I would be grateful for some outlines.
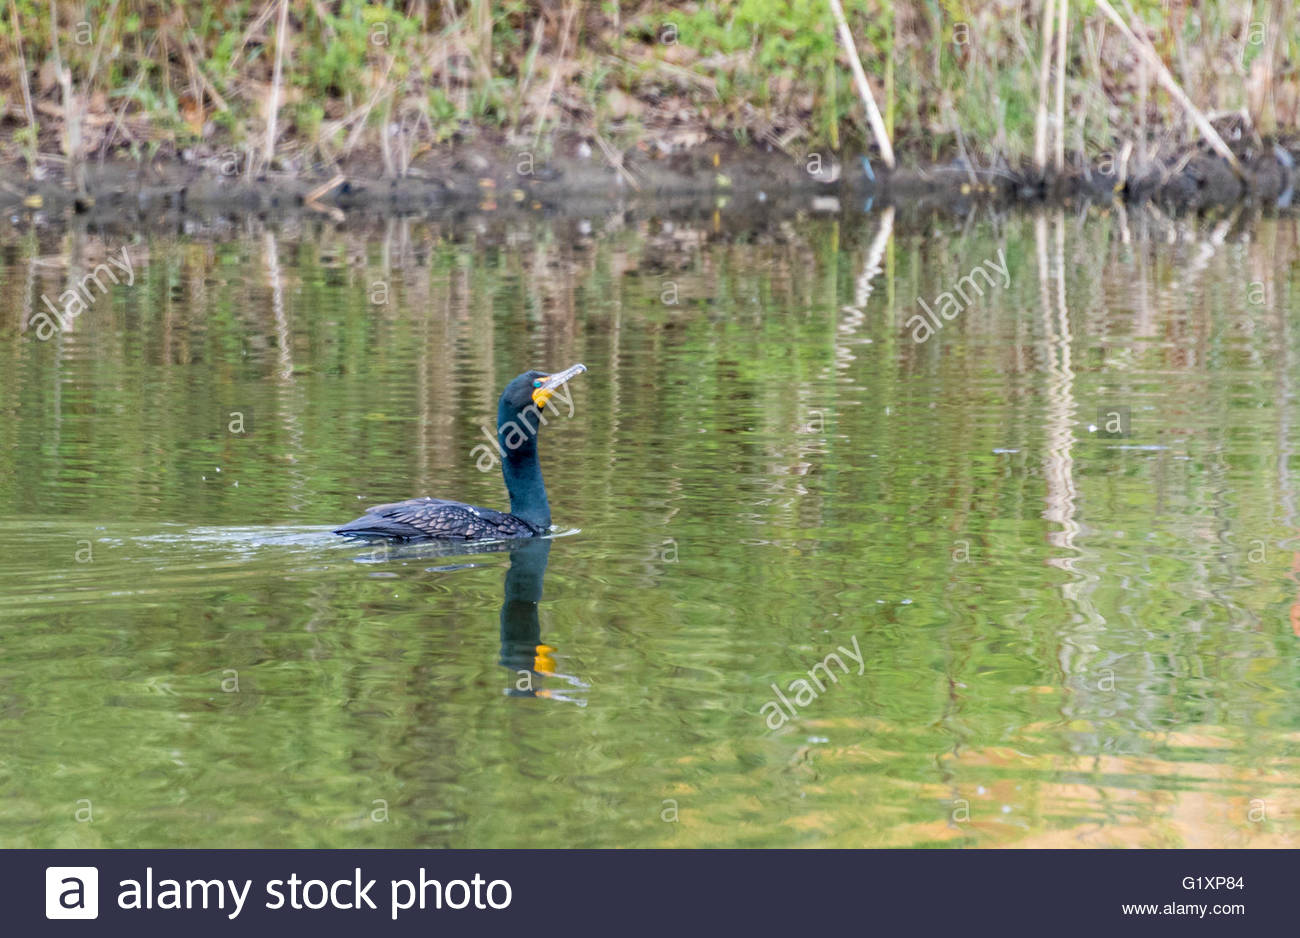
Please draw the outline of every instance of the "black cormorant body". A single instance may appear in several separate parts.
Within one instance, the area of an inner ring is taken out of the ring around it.
[[[363,516],[337,529],[334,533],[361,538],[383,538],[402,541],[422,539],[473,540],[530,538],[548,533],[552,521],[538,456],[537,435],[546,421],[544,410],[557,389],[587,369],[578,364],[554,375],[532,370],[518,376],[507,385],[499,399],[497,435],[503,477],[511,500],[508,513],[452,501],[427,497],[371,507]]]

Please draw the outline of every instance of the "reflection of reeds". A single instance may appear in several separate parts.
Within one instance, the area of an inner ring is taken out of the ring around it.
[[[606,374],[621,376],[627,362],[651,341],[655,348],[676,349],[685,327],[702,321],[698,297],[716,298],[716,328],[704,329],[698,343],[721,360],[764,354],[759,344],[743,353],[730,329],[743,320],[745,331],[771,329],[773,309],[825,309],[819,355],[798,380],[865,379],[867,370],[893,381],[927,367],[928,358],[905,343],[896,357],[887,351],[886,310],[878,293],[892,281],[881,274],[897,228],[914,224],[880,213],[859,231],[846,229],[838,270],[826,268],[825,228],[780,228],[780,238],[749,243],[720,242],[709,221],[677,221],[670,231],[639,219],[575,246],[568,234],[530,223],[502,231],[404,220],[377,230],[296,229],[263,246],[263,269],[252,286],[212,279],[231,248],[182,249],[158,241],[147,281],[77,322],[92,346],[124,329],[124,302],[150,337],[149,359],[177,363],[202,355],[222,328],[202,311],[232,304],[230,326],[268,377],[297,386],[307,381],[317,350],[308,325],[311,308],[342,289],[311,258],[322,252],[346,268],[360,302],[346,311],[347,359],[336,366],[351,371],[365,366],[355,350],[363,340],[385,362],[423,345],[429,380],[411,400],[437,426],[420,437],[436,446],[429,467],[460,465],[465,454],[440,445],[456,431],[456,414],[490,414],[502,379],[531,364],[584,357],[583,342],[601,341],[615,357]],[[1044,392],[1059,431],[1063,407],[1077,419],[1079,404],[1069,404],[1079,365],[1066,335],[1101,341],[1106,364],[1126,372],[1146,370],[1190,378],[1186,388],[1201,388],[1216,324],[1178,314],[1189,298],[1208,303],[1229,268],[1262,264],[1257,280],[1291,255],[1293,232],[1287,222],[1259,221],[1265,231],[1286,232],[1275,241],[1237,237],[1244,221],[1229,215],[1200,234],[1143,210],[1129,219],[1130,244],[1121,246],[1119,225],[1091,227],[1094,238],[1069,259],[1061,242],[1067,221],[1046,221],[1047,316],[1039,309],[1035,333],[1053,349],[1041,366],[1054,382]],[[992,362],[1008,382],[1004,397],[1020,400],[1014,376],[1032,368],[1033,341],[1000,300],[972,310],[960,323],[976,350],[1008,342]],[[967,218],[960,234],[938,243],[939,263],[960,268],[969,252],[985,249],[989,224],[1017,239],[1018,218]],[[902,295],[916,279],[951,276],[928,265],[909,233],[900,242]],[[1098,298],[1063,313],[1060,270],[1069,261],[1067,277],[1083,263],[1082,282],[1097,285]],[[5,286],[6,326],[17,323],[32,294],[18,275]],[[1044,465],[1052,488],[1054,517],[1067,518],[1071,473]],[[676,281],[682,306],[645,305],[639,289],[658,299],[665,277]],[[363,302],[372,282],[389,283],[389,305]],[[188,291],[178,297],[156,285],[172,269]],[[84,234],[74,253],[93,258],[103,242]],[[1250,367],[1266,367],[1272,345],[1251,346]],[[1260,341],[1274,342],[1269,318],[1250,317]],[[45,282],[34,292],[59,291],[71,275],[55,260],[59,283]],[[1055,446],[1055,466],[1073,467],[1072,447]],[[470,383],[441,377],[468,370],[476,376]],[[1052,438],[1077,448],[1076,434]],[[955,356],[960,346],[943,342],[945,356]],[[849,297],[863,316],[841,309]],[[772,399],[779,404],[784,385],[776,381]],[[853,342],[873,337],[876,351]],[[746,280],[761,269],[760,287]],[[34,342],[17,344],[28,355]]]
[[[846,315],[837,325],[836,334],[835,367],[842,370],[848,368],[855,357],[849,345],[871,340],[857,334],[867,320],[865,308],[873,292],[875,279],[881,272],[886,250],[891,240],[896,212],[893,206],[887,206],[881,213],[880,222],[875,235],[864,257],[862,271],[855,280],[853,304],[844,306],[839,310]]]
[[[1048,259],[1046,217],[1040,214],[1035,217],[1035,232],[1039,269],[1040,298],[1045,340],[1045,371],[1047,378],[1046,444],[1044,473],[1047,483],[1047,508],[1042,516],[1062,527],[1048,536],[1052,543],[1068,552],[1069,556],[1050,558],[1049,563],[1067,570],[1073,570],[1076,537],[1080,529],[1075,517],[1077,495],[1073,473],[1074,419],[1074,372],[1071,362],[1073,341],[1065,302],[1064,221],[1058,213],[1054,219],[1057,296],[1053,301],[1050,290],[1051,270]]]

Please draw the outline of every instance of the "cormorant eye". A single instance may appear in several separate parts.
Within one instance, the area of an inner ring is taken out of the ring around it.
[[[533,382],[533,388],[539,388],[542,386],[542,382],[539,378]]]

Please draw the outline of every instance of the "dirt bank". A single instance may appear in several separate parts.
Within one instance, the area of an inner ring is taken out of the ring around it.
[[[563,141],[546,161],[503,142],[451,148],[428,154],[401,179],[383,178],[372,155],[362,154],[340,167],[314,167],[297,174],[245,175],[234,152],[190,150],[145,164],[119,158],[86,166],[82,195],[64,174],[51,171],[41,180],[28,179],[16,165],[0,185],[0,212],[11,225],[50,224],[80,216],[87,222],[115,227],[152,227],[224,217],[312,215],[340,223],[360,217],[485,212],[578,215],[609,210],[630,203],[687,203],[720,208],[788,207],[834,213],[849,202],[956,208],[968,203],[1152,202],[1178,212],[1244,204],[1266,208],[1290,206],[1300,138],[1240,147],[1242,178],[1221,158],[1202,149],[1187,150],[1136,172],[1101,164],[1046,180],[1022,169],[970,167],[961,162],[887,172],[864,156],[795,155],[761,147],[704,143],[680,152],[658,147],[605,154],[577,137]]]

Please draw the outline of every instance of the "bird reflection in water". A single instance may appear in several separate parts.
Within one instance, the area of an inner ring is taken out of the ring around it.
[[[500,664],[513,672],[514,678],[505,693],[514,697],[540,697],[586,705],[586,699],[573,694],[587,691],[588,685],[576,677],[559,672],[554,658],[555,648],[541,642],[538,604],[542,596],[551,540],[544,538],[519,542],[511,550],[511,563],[505,575],[503,603],[500,614]],[[568,687],[554,687],[557,682],[564,682]],[[552,687],[543,686],[548,680]]]
[[[483,543],[468,551],[464,545],[435,542],[399,544],[383,541],[360,552],[355,561],[361,563],[380,563],[461,557],[467,554],[509,552],[511,560],[504,577],[504,597],[500,612],[500,664],[512,673],[505,691],[506,696],[557,700],[586,706],[587,700],[581,696],[590,686],[578,677],[560,672],[555,657],[556,647],[542,643],[538,605],[541,600],[552,538],[543,538]],[[443,564],[425,568],[428,572],[448,572],[481,566],[473,561]]]

